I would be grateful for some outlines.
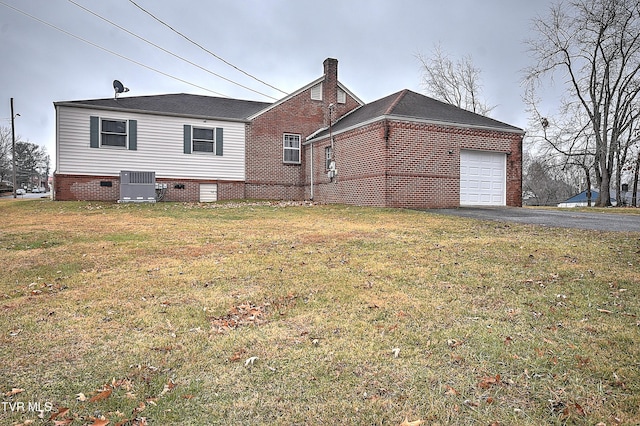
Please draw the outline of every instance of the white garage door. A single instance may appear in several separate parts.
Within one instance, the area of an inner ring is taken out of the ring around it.
[[[217,201],[217,184],[200,184],[200,202],[213,202]]]
[[[481,151],[461,150],[460,157],[460,206],[469,205],[506,206],[506,154],[500,153]]]

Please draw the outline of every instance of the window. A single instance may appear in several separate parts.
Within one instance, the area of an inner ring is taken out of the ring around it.
[[[193,136],[192,140],[193,146],[193,152],[206,152],[213,153],[214,151],[215,142],[214,129],[198,128],[193,127]]]
[[[286,163],[300,163],[300,135],[292,134],[284,134],[283,141],[283,161]]]
[[[127,124],[126,120],[117,120],[101,119],[101,146],[126,147],[127,145]]]
[[[137,120],[126,120],[107,118],[103,118],[96,116],[91,116],[89,125],[90,127],[90,148],[114,147],[119,148],[123,148],[131,150],[137,150]]]
[[[329,165],[333,158],[333,151],[331,146],[327,146],[326,148],[325,146],[325,167],[328,171],[329,168]]]
[[[338,88],[337,91],[337,102],[341,104],[345,104],[346,102],[346,92],[340,88]]]
[[[311,88],[311,99],[314,100],[322,100],[322,90],[323,86],[321,82]]]
[[[201,153],[215,154],[217,156],[223,156],[223,128],[207,128],[193,127],[190,125],[184,125],[184,154]]]

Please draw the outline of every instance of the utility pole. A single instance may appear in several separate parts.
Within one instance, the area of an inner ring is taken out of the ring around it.
[[[14,111],[14,99],[12,98],[10,99],[11,111],[11,116],[12,138],[12,159],[13,181],[13,199],[17,198],[16,189],[17,184],[16,177],[16,154],[15,143],[16,145],[15,138],[15,127],[14,122],[15,118]]]

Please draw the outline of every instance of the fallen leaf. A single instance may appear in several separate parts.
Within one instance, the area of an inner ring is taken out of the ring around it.
[[[402,426],[418,426],[424,423],[423,420],[418,420],[410,421],[409,422],[407,417],[405,417],[404,421],[399,425]]]
[[[494,377],[486,377],[482,379],[478,385],[481,389],[487,389],[493,385],[497,385],[501,383],[501,378],[499,374]]]
[[[146,404],[144,402],[140,402],[140,404],[132,410],[134,414],[142,411],[146,408]]]
[[[611,314],[612,312],[612,311],[604,309],[602,309],[598,308],[597,311],[602,313]]]
[[[393,348],[391,352],[393,353],[394,357],[394,358],[398,358],[400,352],[400,348]]]
[[[457,390],[452,387],[447,385],[447,386],[444,387],[448,390],[445,393],[445,394],[450,395],[454,395],[454,396],[459,394]]]
[[[234,353],[229,359],[230,362],[234,362],[239,361],[246,352],[246,350],[245,349],[241,349],[234,352]]]
[[[191,394],[187,394],[182,396],[183,399],[187,399],[188,400],[193,398],[195,396]]]
[[[87,397],[82,393],[80,393],[76,395],[76,400],[83,402],[87,400]]]
[[[257,356],[253,356],[245,360],[245,364],[244,362],[245,367],[250,365],[254,365],[254,362],[259,359]]]
[[[54,413],[52,413],[49,419],[49,420],[53,420],[57,418],[58,417],[64,416],[69,410],[69,408],[65,408],[58,408],[58,411]]]
[[[94,422],[89,425],[90,426],[104,426],[108,425],[110,421],[107,419],[99,419],[97,418],[92,421]]]
[[[168,383],[164,385],[163,391],[158,395],[161,396],[162,396],[170,391],[174,388],[175,388],[176,384],[170,380],[169,381]]]
[[[89,399],[89,402],[97,402],[106,399],[111,395],[112,391],[111,387],[107,386],[106,390],[102,391]]]
[[[72,418],[66,418],[68,419],[56,420],[53,422],[54,426],[66,426],[72,423],[74,419]]]
[[[7,396],[11,396],[16,395],[25,391],[24,389],[18,388],[12,388],[12,390],[5,393],[4,395]]]

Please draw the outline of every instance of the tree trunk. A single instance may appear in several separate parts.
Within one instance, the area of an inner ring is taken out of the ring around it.
[[[638,183],[639,176],[640,162],[640,152],[639,150],[638,155],[636,162],[634,175],[633,186],[632,200],[631,205],[634,207],[638,207],[637,201]]]

